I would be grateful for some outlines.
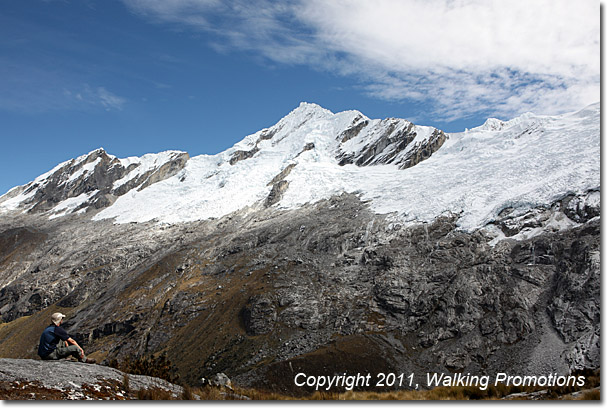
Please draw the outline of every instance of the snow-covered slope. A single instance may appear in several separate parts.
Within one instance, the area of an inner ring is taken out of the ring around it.
[[[433,135],[435,139],[441,132],[430,127],[418,127],[405,120],[369,120],[356,110],[335,114],[314,104],[303,103],[272,127],[248,136],[227,151],[214,156],[204,155],[192,158],[178,175],[150,188],[121,197],[113,206],[97,214],[95,219],[116,218],[117,222],[139,222],[155,219],[171,223],[222,216],[245,207],[264,204],[276,185],[284,186],[283,198],[274,205],[283,208],[293,208],[344,192],[362,191],[362,178],[373,179],[378,171],[371,166],[343,165],[346,157],[361,158],[366,155],[369,163],[383,163],[389,149],[396,151],[394,139],[399,139],[409,129],[410,140],[397,157],[401,162]],[[367,123],[350,137],[345,139],[345,134],[362,121]],[[400,165],[391,165],[386,168],[389,173],[399,172]]]
[[[335,114],[314,104],[303,103],[275,125],[248,136],[233,147],[216,155],[203,155],[191,158],[174,175],[150,184],[124,185],[146,167],[129,168],[130,161],[148,163],[148,158],[117,160],[128,171],[113,180],[112,191],[119,198],[95,215],[94,219],[114,218],[117,223],[156,220],[169,223],[183,222],[222,216],[246,207],[273,206],[286,209],[294,208],[345,192],[359,194],[377,213],[392,213],[393,217],[405,221],[429,221],[446,212],[460,214],[459,225],[468,230],[485,225],[504,208],[527,209],[541,205],[547,205],[569,193],[583,193],[600,187],[600,107],[597,103],[578,112],[557,116],[541,116],[526,114],[509,121],[490,119],[482,126],[462,133],[448,134],[430,127],[421,127],[399,119],[371,120],[355,110]],[[0,209],[22,208],[34,194],[32,188],[18,188],[0,199]],[[64,199],[71,202],[55,205],[55,212],[75,210],[89,199],[90,191]],[[94,164],[90,162],[69,174],[68,180],[81,178]],[[46,180],[57,168],[27,186]],[[116,192],[124,184],[123,192]]]
[[[103,149],[99,148],[83,156],[64,162],[24,186],[16,187],[0,198],[0,211],[18,210],[50,214],[48,218],[57,218],[73,212],[82,213],[89,209],[98,209],[108,206],[119,196],[132,190],[141,190],[176,173],[189,160],[186,152],[168,151],[157,154],[149,154],[139,157],[120,159],[106,153]]]

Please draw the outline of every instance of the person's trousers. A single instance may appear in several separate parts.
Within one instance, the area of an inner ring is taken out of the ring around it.
[[[43,360],[58,360],[70,356],[72,356],[78,360],[84,362],[87,360],[85,355],[81,360],[80,355],[81,353],[79,348],[74,345],[64,346],[58,345],[56,349],[51,353],[43,358]]]

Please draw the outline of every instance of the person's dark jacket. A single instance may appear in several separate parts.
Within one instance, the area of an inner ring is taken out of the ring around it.
[[[60,326],[56,326],[55,324],[51,324],[44,330],[41,336],[38,349],[38,355],[42,358],[46,357],[54,351],[58,344],[60,340],[67,341],[70,337],[66,331]]]

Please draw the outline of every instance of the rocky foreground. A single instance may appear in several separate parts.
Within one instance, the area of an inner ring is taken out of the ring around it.
[[[137,392],[150,389],[161,390],[167,393],[168,397],[179,398],[184,388],[158,378],[124,373],[114,368],[66,360],[54,361],[46,361],[26,359],[11,359],[1,358],[0,363],[0,399],[6,400],[126,400],[135,398]]]
[[[345,391],[341,393],[318,392],[310,396],[293,397],[240,388],[232,389],[231,382],[224,374],[218,374],[214,379],[205,381],[207,387],[194,389],[182,387],[159,378],[125,373],[110,367],[81,363],[69,360],[49,361],[0,358],[0,400],[211,400],[339,400],[529,400],[600,400],[599,371],[590,374],[584,387],[580,389],[542,388],[525,388],[517,392],[506,387],[481,390],[476,387],[470,388],[450,388],[442,387],[427,391],[366,392]]]

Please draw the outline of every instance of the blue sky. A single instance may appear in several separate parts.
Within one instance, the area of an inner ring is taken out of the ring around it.
[[[563,0],[380,0],[375,2],[363,0],[283,0],[3,0],[0,4],[0,194],[17,185],[26,183],[63,161],[102,147],[119,158],[177,148],[193,155],[221,152],[249,134],[273,124],[303,101],[314,102],[335,112],[355,108],[371,118],[400,117],[453,132],[482,124],[490,116],[507,119],[527,111],[548,115],[578,109],[600,100],[599,2]]]

